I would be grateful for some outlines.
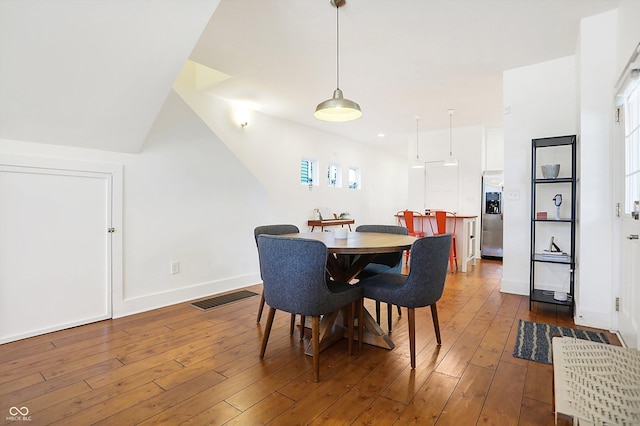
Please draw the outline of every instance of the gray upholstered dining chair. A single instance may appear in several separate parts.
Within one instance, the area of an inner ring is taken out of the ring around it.
[[[348,320],[348,344],[349,356],[352,352],[354,320],[356,305],[359,312],[359,339],[362,340],[362,289],[358,284],[352,285],[326,279],[325,271],[328,254],[327,248],[321,241],[299,238],[292,238],[280,236],[259,235],[257,239],[261,273],[264,285],[263,292],[269,310],[261,347],[260,358],[264,356],[276,310],[312,317],[312,341],[314,381],[319,382],[319,335],[320,316],[331,313],[344,307],[349,307]]]
[[[441,344],[440,330],[438,321],[436,303],[442,296],[446,277],[451,243],[451,234],[444,234],[421,238],[415,241],[411,247],[410,268],[408,275],[393,273],[383,273],[360,281],[364,291],[364,297],[400,306],[406,307],[408,312],[408,319],[411,363],[411,367],[415,369],[415,308],[430,306],[433,320],[437,343]]]
[[[267,225],[259,226],[254,229],[254,236],[257,246],[257,239],[258,235],[266,234],[267,235],[277,235],[299,233],[299,229],[297,226],[290,224],[277,224],[275,225]],[[260,322],[265,303],[264,292],[262,293],[257,315],[257,322]],[[292,314],[290,324],[290,334],[292,334],[295,326],[295,314]],[[304,334],[304,326],[305,320],[303,316],[301,320],[300,340],[303,340]]]
[[[359,279],[367,278],[385,272],[400,273],[402,268],[402,252],[394,253],[379,254],[375,257],[375,261],[367,265],[357,277]],[[387,233],[403,235],[408,235],[408,229],[402,226],[388,225],[360,225],[356,228],[356,232],[366,232]],[[387,303],[387,309],[388,331],[392,332],[392,305]],[[380,325],[380,301],[376,300],[376,321]],[[402,315],[400,306],[397,307],[399,317]]]

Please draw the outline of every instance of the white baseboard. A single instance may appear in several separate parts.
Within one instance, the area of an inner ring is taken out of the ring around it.
[[[521,282],[513,281],[501,280],[501,285],[500,292],[505,293],[514,294],[528,296],[529,294],[529,286],[528,282]]]
[[[251,274],[223,280],[198,284],[173,290],[126,299],[119,302],[114,300],[113,307],[113,318],[118,318],[163,307],[213,295],[261,283],[260,274]]]
[[[574,317],[574,323],[577,325],[582,326],[602,329],[607,330],[611,330],[611,313],[602,311],[590,311],[586,309],[581,308],[580,306],[576,305]]]
[[[78,326],[100,321],[107,319],[111,317],[102,315],[97,317],[87,318],[80,320],[56,325],[36,330],[30,330],[30,331],[13,335],[0,337],[0,344],[16,341],[40,335],[62,330]]]

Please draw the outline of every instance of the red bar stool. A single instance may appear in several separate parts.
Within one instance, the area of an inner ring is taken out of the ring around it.
[[[436,230],[434,230],[431,215],[429,222],[433,235],[447,234],[447,215],[453,216],[453,224],[452,241],[449,258],[449,261],[451,272],[456,272],[458,269],[456,242],[456,226],[457,222],[455,213],[439,210],[435,210]],[[455,270],[453,269],[455,264]]]
[[[423,222],[424,215],[418,212],[414,211],[404,210],[397,213],[398,221],[402,227],[402,219],[404,219],[404,225],[408,231],[408,235],[416,237],[421,238],[425,236],[424,227],[424,220]],[[410,255],[410,250],[405,250],[405,260],[407,263]],[[419,226],[416,227],[414,222],[416,218],[419,219]]]

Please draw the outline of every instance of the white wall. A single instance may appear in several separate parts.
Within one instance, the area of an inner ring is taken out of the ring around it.
[[[482,170],[504,170],[504,128],[494,128],[486,130],[485,144],[483,150],[483,165]]]
[[[231,106],[224,101],[212,100],[215,125],[224,142],[173,91],[168,97],[139,154],[127,154],[4,139],[0,140],[0,154],[19,154],[58,159],[63,163],[70,160],[105,162],[124,165],[124,266],[122,299],[113,301],[114,316],[121,316],[220,292],[259,282],[258,268],[253,229],[257,224],[292,222],[306,231],[306,221],[315,207],[322,205],[350,211],[358,224],[371,223],[394,223],[394,212],[406,205],[406,159],[344,139],[255,113],[248,127],[241,129],[231,118]],[[363,180],[362,191],[322,186],[310,191],[299,183],[299,165],[301,156],[314,156],[326,167],[327,162],[334,159],[362,168]],[[170,275],[170,261],[180,261],[180,275]],[[237,156],[228,146],[236,147],[242,154]]]
[[[421,163],[427,162],[426,190],[424,169],[414,168],[409,168],[409,183],[408,204],[405,208],[421,212],[427,209],[443,209],[465,215],[480,215],[481,209],[481,197],[482,155],[485,133],[484,126],[453,127],[452,140],[452,152],[454,157],[458,159],[459,166],[442,166],[442,162],[449,156],[449,129],[440,130],[420,133],[418,152]],[[416,155],[415,135],[412,141],[408,141],[408,155],[409,163],[415,163]]]
[[[394,224],[394,212],[405,207],[407,194],[407,175],[405,153],[393,154],[334,135],[282,120],[276,119],[252,110],[245,110],[244,114],[248,121],[247,127],[241,127],[236,118],[236,105],[227,101],[209,96],[204,92],[191,91],[183,87],[177,87],[177,91],[204,123],[211,128],[257,179],[264,184],[270,200],[267,211],[260,212],[262,224],[285,220],[306,230],[306,220],[312,218],[315,207],[327,207],[336,213],[349,212],[357,224],[372,223]],[[318,160],[320,181],[310,192],[308,186],[300,184],[300,162],[303,157]],[[342,188],[328,187],[327,169],[329,162],[339,164],[342,170]],[[348,166],[360,167],[362,178],[361,189],[348,189]]]
[[[505,199],[505,254],[501,291],[528,294],[529,246],[521,241],[529,241],[530,159],[530,140],[534,137],[579,133],[578,141],[579,159],[578,268],[576,276],[576,323],[595,327],[608,328],[612,325],[611,318],[615,296],[612,292],[613,263],[610,254],[612,247],[611,237],[614,207],[610,194],[612,186],[611,151],[614,85],[633,49],[640,40],[640,28],[637,24],[637,18],[640,14],[640,1],[623,0],[619,4],[619,9],[582,20],[577,56],[504,72],[504,96],[505,110],[510,110],[510,114],[505,115],[505,192],[519,195],[519,199]]]
[[[135,153],[139,151],[175,79],[219,3],[219,0],[198,0],[76,1],[72,0],[28,1],[0,1],[0,122],[0,138],[36,141],[46,143]]]
[[[509,113],[504,116],[505,191],[504,210],[504,248],[502,292],[529,295],[530,221],[531,141],[534,138],[577,134],[576,87],[576,61],[574,55],[526,67],[505,71],[503,78],[504,107]]]
[[[579,192],[580,196],[579,215],[578,266],[576,272],[576,280],[579,284],[576,290],[576,308],[575,320],[577,324],[586,324],[602,328],[610,328],[611,313],[615,306],[612,292],[613,258],[612,234],[615,209],[612,196],[612,149],[614,97],[613,90],[617,77],[616,68],[616,31],[618,14],[616,10],[584,19],[581,23],[578,56],[580,115],[580,140],[579,147],[580,169]]]

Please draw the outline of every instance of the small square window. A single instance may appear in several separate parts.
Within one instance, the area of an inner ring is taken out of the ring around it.
[[[360,168],[351,166],[349,168],[349,186],[347,186],[351,189],[359,189],[360,187],[361,176],[360,173]]]
[[[317,185],[317,164],[314,160],[306,159],[301,159],[300,176],[300,182],[301,184],[310,186]]]
[[[328,186],[331,187],[341,187],[341,170],[340,165],[336,164],[329,164],[328,169]]]

